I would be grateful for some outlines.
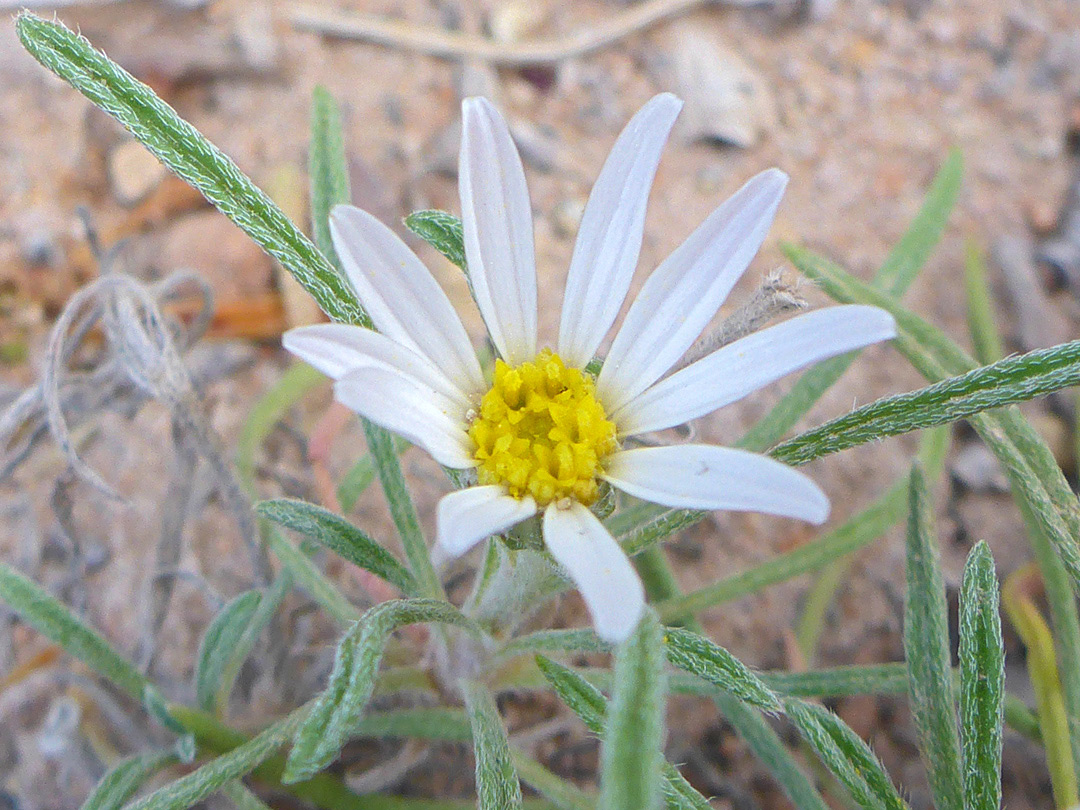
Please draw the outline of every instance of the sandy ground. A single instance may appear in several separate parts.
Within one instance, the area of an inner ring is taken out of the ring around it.
[[[576,223],[594,177],[621,126],[653,93],[670,88],[687,96],[689,125],[677,131],[664,156],[651,201],[638,281],[749,175],[775,164],[792,179],[771,237],[732,300],[750,293],[765,273],[783,264],[779,240],[803,241],[869,278],[919,207],[924,190],[951,146],[963,151],[964,186],[944,240],[907,298],[908,305],[967,344],[961,273],[965,238],[989,250],[1003,237],[1038,239],[1054,232],[1074,171],[1068,145],[1080,108],[1080,9],[1070,0],[924,0],[818,3],[819,19],[768,3],[754,8],[710,6],[548,69],[498,70],[297,31],[288,23],[291,4],[218,0],[193,11],[166,2],[132,1],[60,10],[59,17],[149,83],[261,184],[285,198],[303,188],[310,92],[321,83],[342,103],[355,202],[391,222],[420,207],[455,209],[456,122],[461,94],[486,93],[504,108],[525,151],[539,253],[542,334],[553,336]],[[272,264],[231,225],[158,173],[104,116],[24,54],[8,20],[0,24],[0,360],[6,396],[32,381],[42,365],[47,330],[71,293],[97,273],[75,211],[85,205],[106,241],[126,237],[125,268],[146,279],[187,268],[204,276],[224,306],[268,309],[240,342],[208,341],[210,357],[239,359],[236,370],[205,388],[213,424],[230,442],[255,399],[278,378],[285,363],[275,339],[283,326]],[[72,528],[64,529],[49,504],[64,461],[46,442],[0,488],[0,553],[70,600],[119,647],[133,654],[145,640],[145,597],[162,502],[174,472],[167,411],[151,404],[133,416],[111,413],[93,420],[85,456],[129,501],[119,505],[77,484]],[[251,584],[251,572],[233,523],[214,499],[204,470],[195,485],[173,606],[159,636],[152,672],[178,696],[189,691],[193,651],[218,603]],[[22,808],[74,807],[100,770],[100,752],[73,731],[56,754],[56,681],[42,681],[0,704],[0,787]],[[896,531],[857,556],[828,617],[817,663],[865,663],[899,659],[903,550]],[[1029,557],[1018,516],[968,434],[958,430],[958,447],[974,458],[936,489],[942,547],[953,604],[963,559],[974,540],[988,539],[1004,577]],[[784,799],[710,704],[678,700],[672,706],[670,752],[719,807],[785,807]],[[617,3],[370,1],[351,7],[433,26],[533,37],[586,28],[627,10]],[[699,586],[810,541],[818,532],[788,521],[720,515],[670,545],[684,587]],[[810,580],[804,577],[706,613],[712,636],[750,664],[767,668],[800,666],[789,639]],[[1069,339],[1076,328],[1076,300],[1033,265],[1026,288],[992,264],[1003,325],[1013,351]],[[884,491],[908,466],[915,443],[910,436],[817,462],[809,469],[834,500],[834,526]],[[903,701],[861,697],[835,706],[874,745],[918,809],[930,805]],[[919,378],[893,350],[870,349],[803,422],[811,425],[878,396],[919,386]],[[261,457],[263,492],[311,493],[302,443],[327,406],[325,390],[292,414]],[[292,700],[311,693],[325,674],[334,630],[308,613],[299,597],[290,616],[287,671],[295,675]],[[1012,808],[1047,806],[1049,785],[1037,750],[1009,737],[1005,798]],[[572,724],[538,749],[550,768],[589,783],[597,746]],[[445,747],[401,783],[407,792],[469,791],[458,775],[463,751]],[[786,389],[784,382],[698,425],[708,440],[734,440]],[[0,636],[0,675],[46,648],[27,628],[7,622]],[[428,527],[443,485],[431,462],[412,452],[406,459]],[[417,245],[479,337],[480,325],[460,274],[432,251]],[[1029,412],[1068,465],[1067,429],[1061,409],[1038,403]],[[254,678],[250,704],[235,709],[242,720],[285,708],[267,678]],[[383,539],[393,534],[378,493],[366,493],[352,517]],[[332,470],[340,474],[363,451],[360,432],[350,427],[333,448]],[[525,727],[556,711],[549,703],[514,698],[505,708]],[[576,621],[581,607],[569,599],[559,620]],[[360,594],[348,571],[335,571],[351,594]]]

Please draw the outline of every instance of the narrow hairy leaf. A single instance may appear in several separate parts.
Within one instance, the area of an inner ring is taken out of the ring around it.
[[[306,592],[339,624],[346,625],[358,619],[361,612],[348,601],[329,579],[315,566],[313,562],[288,539],[275,529],[271,528],[266,534],[267,543],[270,549],[290,573],[296,584]]]
[[[181,778],[169,783],[148,796],[128,806],[127,810],[184,810],[201,801],[230,782],[241,777],[255,769],[284,745],[304,719],[308,708],[303,707],[285,718],[273,724],[254,737]]]
[[[1050,450],[1013,406],[990,413],[980,413],[969,420],[1001,463],[1020,497],[1027,500],[1072,577],[1080,581],[1080,552],[1075,538],[1080,536],[1080,508]],[[844,303],[870,303],[887,309],[896,318],[900,332],[894,343],[919,371],[930,380],[942,380],[950,374],[964,373],[976,367],[974,361],[938,329],[903,307],[856,279],[832,262],[801,249],[785,246],[785,253],[801,270],[819,283],[831,296]]]
[[[727,692],[720,690],[714,694],[713,699],[724,717],[768,769],[785,794],[798,810],[828,810],[827,804],[787,747],[761,713]]]
[[[137,754],[120,761],[107,772],[82,804],[80,810],[119,810],[149,778],[163,768],[176,762],[177,758],[174,750],[164,750]]]
[[[945,594],[928,495],[921,470],[917,465],[911,472],[906,570],[907,588],[905,600],[904,643],[908,672],[909,699],[923,760],[937,807],[941,810],[963,810],[963,796],[959,738],[952,680]]]
[[[726,650],[700,635],[681,628],[667,628],[664,635],[664,645],[667,658],[674,665],[701,678],[759,708],[772,712],[779,711],[781,707],[778,696],[763,683],[759,677]]]
[[[996,325],[993,300],[989,287],[985,260],[975,240],[969,237],[965,244],[965,270],[964,275],[969,329],[975,356],[979,363],[986,365],[993,363],[1001,359],[1005,353]]]
[[[288,784],[311,776],[331,763],[361,718],[375,685],[375,679],[387,639],[394,630],[402,626],[418,622],[440,622],[471,628],[471,623],[450,604],[439,600],[415,599],[384,602],[370,609],[348,632],[338,645],[327,688],[317,699],[295,736],[283,779]]]
[[[602,693],[580,675],[568,668],[539,654],[536,661],[541,673],[560,698],[582,721],[589,730],[596,734],[603,734],[608,704]],[[707,800],[690,785],[674,766],[664,761],[661,767],[661,790],[666,807],[670,810],[707,810],[710,806]]]
[[[416,582],[413,576],[393,555],[360,529],[345,519],[315,504],[293,499],[278,499],[257,504],[255,509],[262,517],[312,538],[354,564],[380,577],[394,585],[406,595],[414,595],[416,591]]]
[[[353,729],[352,733],[357,737],[380,738],[410,738],[445,741],[470,741],[472,737],[469,719],[459,708],[409,708],[367,713]]]
[[[617,511],[607,522],[608,528],[620,542],[627,554],[634,555],[672,535],[702,521],[709,513],[704,511],[687,509],[672,509],[653,504],[647,504],[628,515],[624,515],[622,510]]]
[[[198,705],[205,710],[213,711],[217,708],[216,699],[223,675],[235,648],[244,634],[261,599],[259,591],[247,591],[226,604],[210,623],[201,640],[198,652],[195,675],[196,699]]]
[[[41,587],[8,565],[0,562],[0,599],[10,607],[25,621],[76,658],[134,698],[140,699],[149,684],[147,679],[100,635],[80,620],[62,603],[50,595]]]
[[[865,694],[896,693],[906,692],[907,686],[907,672],[904,663],[843,666],[793,672],[785,671],[757,672],[759,678],[774,691],[787,696],[808,697],[838,697]]]
[[[985,541],[980,541],[972,550],[966,563],[960,597],[960,636],[959,640],[961,732],[964,762],[963,783],[966,810],[999,810],[1001,801],[1002,730],[1004,721],[1004,652],[1000,620],[998,586],[992,555]]]
[[[607,701],[603,694],[583,677],[567,667],[541,655],[537,655],[535,659],[541,673],[560,698],[582,721],[589,730],[596,734],[602,734],[607,707]]]
[[[601,639],[590,629],[560,629],[537,631],[511,640],[499,650],[498,656],[503,659],[524,654],[533,654],[539,652],[608,652],[612,649],[611,645]]]
[[[940,239],[959,192],[963,171],[963,162],[959,150],[953,149],[935,177],[919,212],[873,278],[872,286],[899,300],[914,280]],[[776,444],[842,375],[858,355],[857,351],[821,362],[803,374],[790,391],[739,441],[739,446],[760,452]]]
[[[1043,574],[1064,675],[1062,687],[1070,727],[1080,732],[1080,624],[1074,592],[1080,582],[1080,505],[1049,447],[1014,405],[971,416],[969,421],[997,458],[1008,476],[1014,496],[1029,525],[1029,535]],[[930,382],[975,369],[976,362],[942,332],[893,300],[884,297],[833,263],[806,250],[785,246],[784,250],[799,269],[819,283],[827,293],[842,303],[868,303],[884,307],[896,318],[900,332],[894,344]],[[1080,770],[1080,733],[1072,734],[1074,769]]]
[[[398,457],[393,436],[387,431],[363,419],[363,425],[369,450],[375,462],[377,472],[390,509],[391,515],[400,537],[420,594],[432,598],[441,598],[443,594],[442,586],[434,569],[429,552],[410,493],[405,482]]]
[[[486,686],[475,681],[467,680],[462,682],[462,690],[471,727],[475,757],[475,774],[479,810],[511,810],[522,807],[522,798],[520,784],[512,762],[506,731],[492,695]]]
[[[905,810],[906,806],[885,772],[880,762],[863,740],[857,735],[833,713],[818,705],[791,698],[784,701],[785,712],[831,772],[848,790],[859,805],[866,810]]]
[[[234,685],[244,663],[251,654],[262,634],[270,623],[281,604],[293,587],[293,577],[288,568],[282,568],[270,587],[263,591],[258,604],[251,616],[243,633],[233,646],[223,666],[213,704],[219,709],[226,706]]]
[[[1080,340],[1008,358],[934,384],[914,392],[888,397],[862,407],[780,444],[770,452],[778,460],[797,465],[868,442],[966,418],[984,411],[1030,400],[1080,383]]]
[[[1002,590],[1002,602],[1011,623],[1025,645],[1027,670],[1033,689],[1055,804],[1058,810],[1067,810],[1080,804],[1080,784],[1074,764],[1070,726],[1053,637],[1032,594],[1038,586],[1038,573],[1031,564],[1012,573],[1007,579]]]
[[[23,11],[16,20],[16,29],[23,46],[41,63],[122,124],[140,142],[173,171],[204,194],[209,201],[289,270],[333,320],[367,325],[371,324],[347,282],[269,197],[262,191],[227,157],[146,86],[94,48],[87,40],[59,24]]]
[[[320,85],[313,89],[310,120],[311,140],[309,152],[310,202],[313,238],[320,251],[340,272],[341,265],[334,249],[330,231],[329,216],[333,205],[350,203],[349,176],[340,113],[337,103],[326,88]]]
[[[510,752],[513,765],[521,780],[526,783],[560,810],[595,810],[595,799],[589,794],[552,772],[517,748],[511,748]],[[702,810],[712,810],[707,806]]]
[[[438,210],[420,210],[405,216],[404,223],[408,229],[433,247],[447,259],[467,274],[467,267],[464,246],[463,224],[459,218],[449,213]]]
[[[647,609],[633,635],[617,648],[615,657],[613,697],[605,726],[601,751],[601,789],[599,807],[603,810],[622,810],[626,808],[650,809],[658,806],[661,790],[661,767],[664,761],[662,751],[666,689],[663,631],[653,612]]]

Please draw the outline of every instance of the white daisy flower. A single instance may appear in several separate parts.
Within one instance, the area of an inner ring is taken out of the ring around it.
[[[822,523],[830,511],[826,495],[805,475],[763,455],[717,446],[625,447],[626,439],[696,419],[802,367],[895,336],[895,322],[884,310],[866,306],[839,306],[810,312],[749,335],[665,377],[709,323],[764,241],[788,178],[776,168],[757,175],[717,209],[649,276],[618,330],[597,378],[585,371],[623,306],[639,256],[647,201],[659,157],[682,102],[663,93],[642,107],[616,141],[587,202],[569,269],[556,348],[540,348],[537,331],[537,288],[531,208],[521,161],[502,115],[484,98],[465,100],[459,178],[467,263],[475,298],[498,356],[492,380],[486,379],[461,321],[431,272],[393,231],[359,208],[338,206],[330,218],[334,243],[345,270],[378,331],[332,323],[295,329],[283,336],[286,348],[335,379],[336,398],[359,414],[418,445],[448,468],[475,470],[477,484],[442,497],[437,510],[437,544],[452,557],[536,514],[542,514],[543,543],[582,593],[598,635],[615,643],[629,636],[644,610],[643,585],[619,544],[590,510],[603,482],[641,499],[672,507],[756,511]]]

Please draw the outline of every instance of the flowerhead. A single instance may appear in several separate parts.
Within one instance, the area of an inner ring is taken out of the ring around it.
[[[581,591],[599,636],[616,643],[629,636],[645,608],[642,584],[621,547],[590,509],[604,482],[633,496],[670,507],[764,512],[820,523],[828,516],[828,498],[807,476],[763,455],[713,445],[635,446],[634,437],[680,425],[737,400],[800,367],[895,336],[895,323],[885,311],[867,306],[838,306],[803,314],[733,342],[673,373],[669,372],[709,323],[762,244],[788,179],[776,168],[757,175],[712,213],[647,279],[628,310],[596,377],[586,369],[613,325],[629,290],[641,248],[647,201],[660,154],[682,103],[669,93],[649,101],[622,131],[601,171],[585,208],[568,273],[555,347],[542,347],[537,332],[537,287],[531,210],[523,167],[504,120],[489,102],[477,97],[464,101],[459,183],[467,265],[474,296],[498,356],[491,378],[485,376],[459,317],[433,276],[394,232],[360,209],[339,205],[330,217],[335,248],[363,306],[379,331],[331,323],[292,330],[283,337],[286,348],[336,379],[335,397],[358,413],[420,446],[447,468],[475,470],[476,484],[443,496],[437,508],[437,543],[447,554],[459,556],[484,539],[540,514],[545,546]]]

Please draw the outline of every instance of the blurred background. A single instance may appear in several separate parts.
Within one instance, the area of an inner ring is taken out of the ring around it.
[[[964,155],[964,183],[943,240],[905,300],[918,313],[968,344],[962,274],[966,242],[985,255],[1008,351],[1024,351],[1076,338],[1080,306],[1080,3],[1074,0],[743,0],[732,2],[578,0],[369,0],[345,4],[214,0],[118,0],[58,5],[0,2],[0,283],[0,406],[7,407],[42,375],[49,331],[75,291],[104,271],[87,228],[109,253],[110,267],[151,283],[181,271],[200,276],[213,292],[215,314],[188,360],[227,456],[254,403],[289,365],[278,344],[282,330],[318,317],[257,246],[92,105],[36,63],[19,45],[9,14],[24,5],[65,22],[150,86],[231,157],[305,229],[310,98],[324,84],[342,107],[354,202],[391,224],[420,207],[457,211],[456,172],[461,97],[486,94],[506,112],[524,159],[533,201],[540,273],[542,334],[553,338],[573,237],[593,180],[622,125],[654,93],[671,90],[687,102],[657,175],[637,283],[724,198],[760,169],[779,165],[792,179],[771,236],[732,300],[746,297],[783,261],[779,241],[805,243],[868,279],[904,231],[952,147]],[[124,499],[112,499],[70,474],[64,454],[46,439],[14,464],[13,447],[28,437],[9,433],[0,488],[0,556],[49,587],[178,695],[187,694],[198,638],[221,602],[252,584],[250,561],[205,464],[182,465],[169,408],[120,393],[107,401],[74,403],[70,417],[79,453]],[[74,808],[103,770],[103,725],[124,728],[131,748],[154,735],[136,710],[99,694],[0,606],[0,808]],[[891,661],[902,657],[903,545],[896,530],[857,556],[840,583],[816,651],[799,650],[792,633],[811,579],[803,577],[711,610],[705,622],[712,637],[755,667],[782,668]],[[940,537],[953,609],[963,559],[976,539],[989,540],[1003,578],[1031,555],[994,457],[960,428],[937,493]],[[668,754],[717,808],[787,807],[783,797],[710,703],[674,700]],[[245,672],[238,724],[265,722],[314,693],[327,674],[336,629],[296,594],[278,637]],[[813,528],[758,516],[718,515],[668,544],[683,586],[690,589],[756,564],[817,537]],[[815,462],[810,471],[834,501],[834,525],[872,501],[907,469],[916,441],[908,437]],[[831,704],[875,749],[918,809],[930,803],[903,699],[865,697]],[[325,421],[330,389],[322,385],[286,418],[257,457],[260,493],[305,496],[318,487],[308,459],[311,432]],[[884,394],[919,387],[920,379],[894,350],[869,349],[803,422],[813,425]],[[471,774],[463,747],[443,744],[389,780],[389,787],[417,796],[469,795]],[[1010,732],[1006,738],[1005,801],[1013,809],[1049,806],[1049,785],[1040,750]],[[597,742],[569,719],[541,736],[536,753],[549,768],[587,784],[596,770]],[[1064,395],[1025,408],[1066,469],[1074,471],[1073,403]],[[703,438],[726,443],[740,436],[787,388],[784,382],[702,422]],[[434,464],[418,453],[405,456],[427,527],[444,484]],[[481,335],[463,277],[448,262],[414,239],[415,246]],[[508,696],[502,706],[513,728],[559,718],[552,698]],[[364,450],[361,432],[351,423],[328,445],[325,470],[338,479]],[[366,492],[349,516],[381,539],[394,536],[379,492]],[[356,747],[355,771],[400,753],[386,743]],[[198,296],[177,294],[166,309],[187,320],[197,318]],[[479,42],[484,58],[426,53]],[[362,603],[353,574],[330,563],[330,572]],[[559,624],[581,620],[576,595],[560,606]],[[379,43],[370,39],[384,29],[359,13],[398,21]],[[162,551],[162,520],[173,520],[174,545]],[[1006,630],[1011,662],[1023,660],[1016,638]],[[825,297],[804,284],[798,293],[817,306]],[[172,583],[162,609],[160,582]]]

